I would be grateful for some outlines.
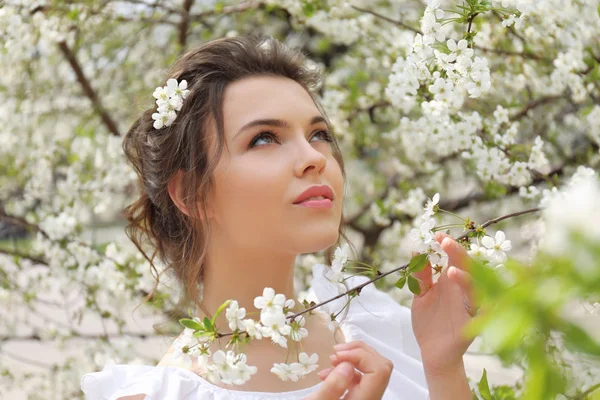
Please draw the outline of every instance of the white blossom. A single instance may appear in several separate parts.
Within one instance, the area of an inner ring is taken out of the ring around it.
[[[282,347],[287,348],[287,340],[285,336],[289,335],[291,331],[291,327],[287,324],[285,316],[282,311],[273,310],[271,311],[261,313],[261,322],[263,326],[262,331],[262,335],[265,337],[270,337],[272,341]]]
[[[269,370],[283,381],[287,381],[290,380],[295,382],[299,380],[299,376],[297,372],[292,369],[291,365],[284,363],[275,363],[273,367]]]
[[[293,322],[289,324],[290,330],[289,336],[292,340],[296,341],[300,341],[308,336],[308,330],[304,327],[306,322],[304,316],[300,316],[295,318]]]
[[[244,319],[243,321],[244,327],[243,331],[244,330],[252,339],[256,339],[258,340],[262,339],[263,335],[262,334],[262,325],[252,319]]]
[[[256,308],[261,310],[261,315],[264,313],[275,313],[282,312],[286,299],[283,294],[276,294],[274,289],[270,288],[264,288],[262,296],[259,296],[254,299],[254,305]]]
[[[226,310],[226,318],[228,321],[229,327],[232,331],[238,329],[242,331],[245,329],[245,325],[242,319],[246,316],[246,312],[245,308],[239,308],[239,305],[237,301],[233,300],[229,304]]]
[[[506,239],[504,232],[499,230],[496,233],[494,238],[486,236],[481,239],[481,242],[487,250],[487,256],[490,262],[493,262],[499,264],[505,262],[507,258],[506,253],[511,250],[512,246],[511,241]]]

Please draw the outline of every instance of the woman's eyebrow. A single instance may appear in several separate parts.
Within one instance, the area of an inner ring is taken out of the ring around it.
[[[250,122],[244,125],[238,132],[234,137],[234,140],[238,136],[244,131],[252,127],[259,126],[266,126],[264,125],[283,128],[289,128],[289,124],[286,121],[278,119],[258,119]],[[329,126],[326,119],[323,116],[319,115],[313,117],[310,121],[310,125],[314,125],[323,122]]]

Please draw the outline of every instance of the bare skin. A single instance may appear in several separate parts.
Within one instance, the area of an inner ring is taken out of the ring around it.
[[[261,295],[265,287],[270,287],[289,298],[295,298],[293,277],[296,257],[300,254],[319,251],[336,243],[341,218],[343,195],[343,176],[326,137],[329,127],[309,95],[302,86],[288,78],[261,76],[246,78],[228,85],[224,92],[223,113],[226,148],[218,161],[215,177],[215,187],[208,204],[211,229],[204,272],[204,289],[202,305],[211,315],[227,299],[234,299],[249,313],[259,311],[254,308],[254,298]],[[283,382],[269,371],[274,363],[285,362],[288,350],[270,343],[270,338],[251,342],[245,350],[249,364],[257,366],[259,372],[246,384],[232,389],[271,392],[289,391],[310,387],[322,382],[314,373],[297,382]],[[321,368],[328,368],[334,344],[346,342],[340,330],[335,338],[324,318],[309,317],[306,322],[309,336],[301,343],[305,352],[318,354]],[[329,185],[334,193],[333,207],[328,209],[313,209],[293,204],[300,194],[312,185]],[[181,199],[179,179],[173,179],[168,190],[175,204],[187,215],[187,211]],[[280,120],[286,126],[274,126],[266,123],[243,129],[250,122],[263,119]],[[224,312],[217,318],[217,325],[229,332]],[[215,129],[213,124],[209,133],[209,146],[214,144]],[[289,339],[289,363],[296,357]],[[225,342],[213,346],[215,350],[225,347]],[[259,320],[258,314],[246,316]]]

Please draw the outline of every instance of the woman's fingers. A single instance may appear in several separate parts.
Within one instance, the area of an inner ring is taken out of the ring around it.
[[[468,272],[469,256],[464,247],[451,237],[444,234],[444,236],[440,236],[442,249],[445,251],[448,256],[449,267],[447,273],[449,279],[458,285],[461,290],[466,308],[469,314],[473,316],[476,308],[472,285],[472,277]]]
[[[325,373],[327,371],[322,371],[325,379],[320,388],[305,399],[306,400],[339,400],[349,388],[354,387],[356,378],[355,374],[359,374],[350,362],[342,362],[334,368]]]
[[[348,390],[343,400],[381,400],[390,378],[393,367],[391,361],[381,355],[374,349],[361,341],[354,341],[342,345],[334,346],[335,353],[331,358],[333,367],[322,371],[317,375],[325,381],[318,391],[304,400],[321,400],[338,399]],[[347,366],[352,366],[352,374]]]
[[[455,266],[462,270],[467,270],[468,266],[469,255],[463,246],[462,246],[455,240],[451,237],[447,235],[443,234],[445,236],[440,236],[441,240],[439,241],[444,251],[448,256],[448,262],[450,266]],[[436,241],[437,239],[437,233],[436,235]]]
[[[317,374],[321,380],[325,380],[335,369],[340,363],[341,365],[341,361],[337,360],[335,363],[331,363],[335,366],[327,368],[321,371]],[[354,370],[354,376],[353,378],[351,383],[350,381],[350,387],[354,385],[359,383],[362,376],[360,372],[355,369]]]
[[[392,362],[378,353],[374,354],[362,347],[358,347],[353,349],[347,350],[336,351],[336,355],[340,362],[351,362],[362,375],[358,384],[350,388],[348,394],[343,398],[346,400],[379,400],[383,395],[388,384],[393,368]]]
[[[460,287],[464,294],[470,296],[472,289],[472,279],[471,275],[467,272],[455,266],[451,266],[448,270],[448,278],[454,282]]]
[[[371,353],[375,355],[378,355],[377,351],[363,341],[359,340],[349,342],[345,343],[334,346],[334,350],[336,351],[349,350],[357,348],[362,348]]]
[[[477,305],[474,296],[472,286],[472,279],[471,275],[467,272],[457,267],[451,266],[448,270],[448,278],[452,281],[458,285],[462,293],[465,306],[470,315],[474,316],[474,313],[476,313]]]

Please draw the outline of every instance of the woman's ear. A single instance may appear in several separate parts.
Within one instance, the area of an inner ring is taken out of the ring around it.
[[[170,180],[168,184],[168,192],[170,197],[174,203],[182,213],[189,217],[190,215],[189,211],[186,206],[184,201],[183,178],[184,174],[182,170],[178,170],[175,174]],[[212,216],[211,209],[207,210],[209,220]],[[202,215],[200,213],[199,217],[202,219]]]
[[[179,210],[187,216],[190,216],[189,212],[183,200],[183,188],[182,184],[183,172],[182,170],[178,170],[175,174],[170,180],[168,184],[168,192],[170,197]]]

